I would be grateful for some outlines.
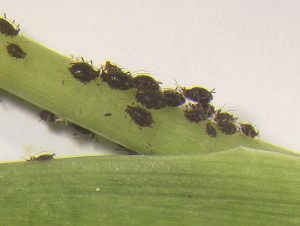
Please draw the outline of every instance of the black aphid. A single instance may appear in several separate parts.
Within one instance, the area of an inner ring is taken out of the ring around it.
[[[56,154],[55,153],[51,153],[45,152],[47,153],[42,153],[38,155],[34,156],[31,156],[29,160],[26,161],[45,161],[54,159],[54,158]]]
[[[112,116],[112,113],[106,113],[103,115],[107,117],[108,116]]]
[[[203,109],[204,114],[208,117],[206,118],[211,118],[215,112],[215,109],[213,105],[206,103],[198,103],[195,105],[199,108]]]
[[[125,72],[117,66],[112,64],[108,61],[107,61],[102,69],[101,74],[102,81],[108,83],[109,86],[114,89],[125,90],[127,90],[135,87],[135,83],[133,79],[133,78],[129,72]]]
[[[228,122],[232,123],[236,122],[237,118],[233,116],[233,115],[226,112],[221,112],[221,110],[218,110],[215,115],[214,118],[214,119],[217,123]]]
[[[219,128],[224,134],[228,135],[232,135],[236,133],[237,132],[237,128],[234,123],[228,122],[221,122],[217,124]]]
[[[75,135],[80,134],[89,135],[91,139],[92,138],[96,137],[95,136],[95,133],[76,124],[68,122],[69,127],[70,127],[76,131]]]
[[[134,81],[137,89],[140,93],[140,91],[146,92],[153,91],[159,91],[160,89],[160,85],[159,87],[160,82],[156,81],[155,79],[150,76],[146,75],[139,75],[134,77]]]
[[[6,47],[7,51],[12,57],[19,58],[25,58],[26,54],[21,48],[19,45],[11,43],[12,44],[8,44]]]
[[[0,18],[0,33],[4,34],[5,35],[13,37],[14,36],[18,35],[18,34],[20,30],[20,28],[7,20],[6,18]]]
[[[50,122],[56,122],[57,116],[54,114],[46,110],[42,110],[44,111],[40,111],[39,116],[43,121]]]
[[[125,110],[129,115],[134,122],[141,127],[151,127],[154,122],[152,118],[151,112],[150,112],[143,108],[136,106],[138,107],[130,106],[128,105],[126,109]]]
[[[197,122],[202,121],[207,119],[207,115],[206,113],[200,105],[196,104],[189,104],[185,110],[184,109],[184,114],[187,119],[191,122]]]
[[[185,99],[183,95],[179,92],[175,90],[164,90],[163,93],[165,99],[166,105],[170,106],[175,107],[179,106],[185,103],[186,100]]]
[[[216,138],[217,136],[217,132],[215,128],[209,123],[207,123],[206,126],[206,131],[209,136]]]
[[[215,90],[209,91],[207,89],[200,87],[194,87],[189,89],[183,88],[182,89],[183,93],[185,97],[196,102],[203,103],[209,103],[213,98],[212,92],[213,94]]]
[[[166,104],[165,98],[161,91],[145,92],[141,92],[137,91],[136,96],[135,96],[137,101],[139,102],[145,107],[149,109],[159,109],[163,108]]]
[[[95,69],[93,66],[88,63],[83,61],[83,62],[70,63],[70,67],[68,68],[73,77],[78,80],[82,83],[88,83],[95,79],[99,77],[100,73],[100,70]]]
[[[259,135],[259,131],[255,131],[257,130],[250,124],[240,124],[240,129],[242,133],[251,138],[253,138]]]

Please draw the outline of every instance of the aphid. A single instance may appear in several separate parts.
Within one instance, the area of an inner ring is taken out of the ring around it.
[[[160,85],[159,87],[160,82],[156,81],[155,79],[150,76],[146,75],[138,75],[133,78],[137,89],[139,91],[159,91],[160,89]]]
[[[221,122],[217,124],[220,130],[227,135],[232,135],[236,133],[237,131],[237,127],[231,122]]]
[[[68,125],[68,121],[67,120],[52,113],[46,110],[41,110],[43,111],[40,111],[39,115],[41,119],[41,120],[52,123],[58,123],[63,124],[64,122],[64,124]]]
[[[14,36],[18,35],[18,34],[20,30],[19,26],[15,26],[14,24],[10,22],[6,19],[6,15],[4,15],[4,18],[0,18],[0,33],[4,34],[5,35],[13,37]]]
[[[105,113],[104,116],[112,116],[112,113]]]
[[[189,104],[185,110],[184,109],[184,114],[187,119],[191,122],[197,122],[202,121],[207,119],[207,117],[206,113],[201,106],[200,108],[198,104]]]
[[[136,96],[136,100],[142,104],[144,106],[149,109],[159,109],[163,108],[166,104],[166,102],[163,94],[159,91],[155,91],[151,92],[137,92],[135,98]]]
[[[215,109],[213,105],[206,103],[198,103],[195,105],[199,108],[202,108],[204,112],[204,114],[208,117],[206,118],[211,118],[215,112]]]
[[[121,68],[120,67],[116,65],[111,63],[110,61],[106,61],[104,66],[102,66],[102,72],[110,74],[117,73],[121,73],[123,72]]]
[[[19,58],[25,58],[26,54],[21,48],[19,45],[11,43],[12,44],[8,44],[6,47],[7,51],[12,57]]]
[[[116,66],[117,65],[112,65],[108,60],[102,69],[101,74],[102,81],[108,83],[109,86],[114,89],[125,90],[127,90],[135,87],[135,83],[132,77],[129,72],[125,72],[121,69]]]
[[[57,116],[54,114],[46,110],[42,110],[44,111],[40,111],[39,115],[42,120],[48,122],[56,122]]]
[[[179,106],[185,103],[186,100],[185,99],[183,95],[179,92],[175,90],[164,90],[163,93],[165,99],[166,105],[170,106],[175,107]]]
[[[99,77],[100,73],[100,70],[95,69],[95,68],[88,63],[87,63],[83,61],[83,62],[70,63],[70,67],[68,68],[73,77],[78,80],[82,83],[86,84]]]
[[[250,138],[253,138],[259,135],[259,131],[255,131],[257,130],[250,124],[240,124],[240,128],[241,132]]]
[[[95,133],[93,133],[93,132],[82,127],[76,124],[68,122],[70,123],[68,123],[69,127],[70,127],[76,131],[76,133],[74,135],[80,134],[89,135],[91,139],[95,137]]]
[[[215,115],[214,118],[214,119],[217,123],[228,122],[232,123],[236,122],[237,118],[236,118],[232,115],[226,112],[221,112],[221,110],[218,110]]]
[[[129,115],[134,122],[141,127],[151,127],[154,122],[152,118],[151,112],[150,112],[145,109],[138,106],[137,107],[131,106],[128,105],[126,109],[125,110]]]
[[[213,98],[212,92],[213,94],[214,92],[214,90],[208,91],[207,89],[200,87],[194,87],[189,89],[183,88],[182,89],[183,93],[185,97],[192,100],[196,102],[203,103],[209,103]]]
[[[30,159],[26,160],[29,161],[45,161],[55,159],[53,158],[57,155],[54,153],[49,152],[45,152],[34,156],[31,156]]]
[[[209,136],[216,138],[217,136],[217,132],[215,128],[209,123],[207,123],[206,126],[206,131]]]

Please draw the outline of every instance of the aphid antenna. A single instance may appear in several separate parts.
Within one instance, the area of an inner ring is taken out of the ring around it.
[[[172,79],[175,81],[176,88],[175,89],[177,92],[179,88],[180,93],[181,92],[183,92],[184,87],[179,85],[179,84],[175,78]]]

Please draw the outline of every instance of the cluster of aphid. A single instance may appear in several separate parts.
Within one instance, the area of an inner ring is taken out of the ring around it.
[[[14,22],[15,21],[11,22],[7,19],[5,13],[3,18],[2,16],[0,19],[0,33],[7,36],[14,37],[18,35],[20,30],[19,26],[14,24]],[[24,52],[22,48],[18,45],[14,43],[7,43],[6,48],[7,51],[10,56],[21,59],[26,57],[26,52]]]
[[[124,110],[139,127],[151,127],[154,122],[151,112],[146,109],[160,109],[167,106],[172,107],[178,107],[184,105],[183,109],[184,115],[188,121],[195,123],[202,121],[213,120],[220,131],[227,135],[235,134],[239,131],[251,138],[258,136],[259,132],[250,124],[240,124],[237,126],[237,118],[227,112],[215,111],[214,106],[210,104],[213,98],[214,89],[210,91],[202,87],[191,87],[193,88],[178,87],[175,89],[162,89],[159,82],[152,77],[146,74],[140,74],[133,77],[131,73],[108,61],[99,69],[95,68],[92,64],[82,60],[70,64],[68,69],[72,76],[81,83],[86,84],[100,77],[103,82],[107,83],[110,88],[121,90],[136,89],[135,99],[144,107],[128,105]],[[68,126],[73,128],[77,133],[90,135],[94,138],[94,133],[84,128],[72,123],[68,122],[48,111],[42,111],[40,114],[41,119],[48,122],[60,123],[65,122]],[[5,15],[0,20],[0,33],[7,36],[13,37],[17,36],[20,30],[19,26],[14,25],[14,21],[10,22]],[[8,54],[12,57],[20,59],[25,58],[27,54],[22,49],[20,46],[14,43],[7,43],[6,48]],[[207,121],[206,128],[207,134],[212,137],[217,137],[217,131],[211,123]],[[111,113],[108,113],[103,116],[111,116]]]
[[[214,106],[210,104],[213,98],[214,90],[209,91],[202,87],[195,87],[191,88],[179,87],[175,89],[162,89],[160,86],[161,83],[150,76],[146,74],[137,75],[133,77],[131,73],[108,61],[99,69],[94,68],[92,65],[84,61],[71,63],[69,69],[74,78],[85,84],[100,77],[103,82],[107,83],[109,87],[113,89],[124,90],[135,89],[136,91],[135,97],[137,102],[141,104],[144,107],[136,106],[130,106],[129,104],[125,110],[134,122],[140,127],[151,127],[154,122],[151,113],[148,109],[160,109],[167,106],[172,107],[178,107],[184,105],[184,116],[191,122],[198,122],[213,119],[216,123],[219,130],[225,134],[230,135],[234,134],[240,130],[244,134],[252,138],[256,137],[258,133],[252,125],[248,124],[242,124],[238,127],[236,124],[237,118],[227,112],[215,111]],[[206,128],[207,134],[212,137],[217,137],[217,131],[211,123],[207,123]],[[187,99],[189,101],[186,105]]]

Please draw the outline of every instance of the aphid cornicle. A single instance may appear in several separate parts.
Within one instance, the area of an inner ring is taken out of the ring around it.
[[[11,56],[17,58],[25,58],[26,54],[21,48],[19,45],[12,43],[8,44],[6,47],[7,51],[10,55]]]
[[[216,138],[217,136],[217,132],[215,128],[209,123],[207,123],[206,126],[206,131],[209,136]]]
[[[150,76],[146,75],[138,75],[133,78],[137,89],[139,92],[159,91],[160,89],[160,85],[159,87],[160,82],[156,81],[155,79]]]
[[[150,112],[145,109],[138,106],[137,107],[128,105],[126,109],[125,110],[129,115],[134,122],[141,127],[151,127],[154,122],[152,118],[151,112]]]
[[[160,91],[156,91],[150,92],[152,91],[145,92],[141,92],[137,91],[136,96],[135,96],[137,101],[139,102],[145,107],[149,109],[159,109],[163,108],[166,104],[164,96]]]
[[[163,93],[165,99],[166,105],[170,106],[175,107],[179,106],[185,103],[186,100],[185,99],[183,95],[179,92],[175,90],[171,90],[171,89],[169,90],[164,90]]]
[[[116,89],[123,90],[127,90],[135,87],[135,83],[133,79],[133,78],[129,72],[125,72],[117,66],[112,64],[111,64],[108,60],[102,68],[101,73],[101,75],[102,81],[107,83],[111,88]]]
[[[215,90],[209,91],[207,89],[200,87],[194,87],[189,89],[183,88],[182,87],[182,91],[185,97],[196,102],[203,103],[209,103],[213,98],[212,92],[213,94]]]
[[[86,84],[99,77],[100,73],[100,70],[96,69],[88,63],[83,61],[81,62],[70,63],[70,67],[68,68],[73,77],[78,80],[82,83]]]
[[[18,35],[18,34],[20,30],[20,28],[7,20],[6,18],[0,18],[0,33],[4,34],[5,35],[13,37],[14,36]]]
[[[45,161],[55,159],[53,158],[57,155],[55,153],[47,152],[43,153],[42,153],[35,156],[31,156],[30,159],[26,160],[29,161]]]
[[[250,124],[240,124],[240,128],[241,132],[250,138],[253,138],[259,135],[259,131],[255,131],[257,130]]]
[[[221,122],[217,124],[219,128],[224,134],[228,135],[232,135],[236,133],[237,132],[237,128],[234,123],[230,122]]]

